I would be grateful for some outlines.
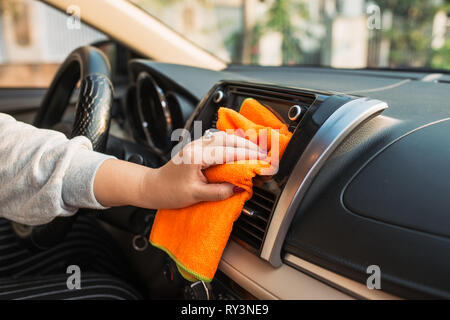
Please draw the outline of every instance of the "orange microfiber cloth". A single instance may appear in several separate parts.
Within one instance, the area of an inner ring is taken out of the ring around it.
[[[257,174],[264,174],[263,169],[268,169],[271,165],[270,160],[273,152],[279,151],[278,161],[286,147],[292,134],[288,130],[287,126],[270,111],[256,100],[248,98],[243,102],[239,113],[227,108],[220,108],[217,127],[221,131],[236,130],[235,134],[240,135],[258,144],[264,143],[268,153],[268,157],[265,161],[253,160],[239,161],[210,167],[203,172],[210,183],[228,182],[246,190],[222,201],[202,202],[186,208],[169,210],[164,209],[157,212],[150,236],[151,244],[165,251],[176,263],[179,271],[187,280],[194,281],[200,280],[208,282],[212,280],[231,232],[234,221],[239,217],[245,201],[249,200],[252,195],[252,178]],[[278,142],[276,146],[271,145],[273,141]]]

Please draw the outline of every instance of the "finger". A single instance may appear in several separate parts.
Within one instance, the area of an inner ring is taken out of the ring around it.
[[[226,147],[245,148],[256,151],[262,151],[258,145],[249,140],[239,136],[232,134],[228,134],[224,132],[220,131],[212,134],[210,140],[205,141],[207,145],[212,146],[222,146]]]
[[[203,136],[199,139],[203,145],[213,145],[218,143],[218,141],[220,141],[221,134],[222,132],[216,129],[209,129],[211,130],[206,130]]]
[[[223,154],[222,156],[222,160],[225,164],[226,163],[243,160],[256,160],[265,159],[267,156],[267,154],[262,152],[257,151],[243,148],[223,147],[218,147],[219,150],[222,150]],[[217,158],[220,162],[220,153],[217,157]]]
[[[267,154],[253,150],[243,148],[223,147],[205,147],[202,154],[203,168],[205,168],[209,166],[222,164],[232,162],[243,160],[259,160],[267,158]]]
[[[234,185],[229,183],[207,184],[208,183],[201,185],[198,191],[199,199],[201,201],[219,201],[224,200],[230,197],[234,194]]]
[[[225,132],[225,143],[223,146],[229,147],[240,148],[245,148],[251,150],[262,152],[258,145],[247,139],[231,134],[226,134]]]

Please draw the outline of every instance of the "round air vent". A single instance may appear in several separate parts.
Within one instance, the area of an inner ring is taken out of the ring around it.
[[[167,99],[163,91],[153,78],[147,72],[141,72],[138,77],[136,86],[137,92],[137,104],[139,119],[147,141],[150,147],[155,151],[161,154],[167,153],[170,149],[171,145],[171,135],[173,128],[173,123]]]

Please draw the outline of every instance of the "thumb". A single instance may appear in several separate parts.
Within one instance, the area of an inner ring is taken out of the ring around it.
[[[201,186],[199,192],[199,198],[203,201],[217,201],[224,200],[230,197],[234,194],[234,190],[235,186],[229,183],[215,183],[217,184],[211,183],[206,183]]]

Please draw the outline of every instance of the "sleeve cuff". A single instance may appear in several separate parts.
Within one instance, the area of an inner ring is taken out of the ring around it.
[[[94,182],[97,170],[104,161],[108,159],[116,159],[115,157],[90,150],[84,147],[80,147],[74,154],[72,158],[68,169],[63,179],[62,192],[63,200],[66,205],[79,208],[104,209],[108,208],[101,205],[94,196]]]

